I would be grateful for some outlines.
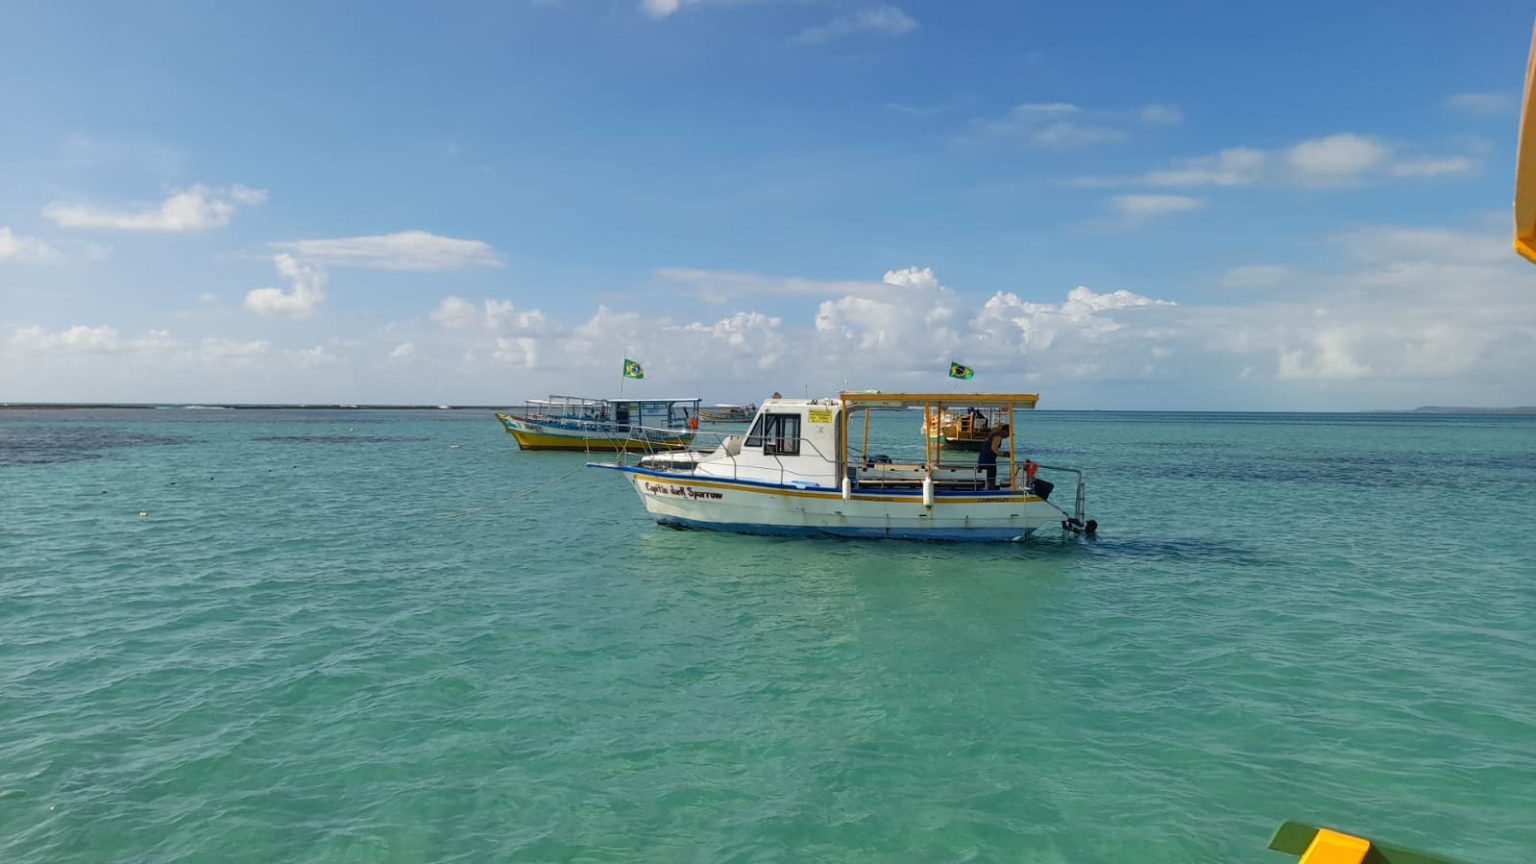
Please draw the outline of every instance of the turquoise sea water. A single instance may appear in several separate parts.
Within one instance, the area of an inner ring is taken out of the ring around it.
[[[1484,864],[1536,861],[1536,417],[1035,413],[1024,427],[1030,456],[1087,469],[1097,542],[1041,536],[1024,545],[975,546],[747,537],[656,528],[619,475],[577,469],[582,455],[522,453],[485,412],[0,411],[0,859],[7,862],[338,861],[696,861],[1286,862],[1263,845],[1282,819],[1316,821]],[[915,436],[916,417],[882,416],[877,437]]]

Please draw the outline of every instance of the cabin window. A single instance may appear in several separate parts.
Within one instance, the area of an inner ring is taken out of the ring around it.
[[[800,451],[800,416],[796,414],[764,414],[754,425],[745,444],[746,447],[763,447],[766,455],[798,455]]]

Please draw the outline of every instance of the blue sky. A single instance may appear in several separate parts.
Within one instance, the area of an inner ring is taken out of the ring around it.
[[[549,0],[458,4],[10,4],[0,41],[0,400],[504,402],[551,392],[614,390],[624,355],[647,364],[646,392],[745,402],[772,390],[945,389],[950,358],[977,368],[977,389],[1041,391],[1043,408],[1335,409],[1536,403],[1536,277],[1507,250],[1512,152],[1532,12],[1520,2],[1371,4],[863,2],[859,0]]]

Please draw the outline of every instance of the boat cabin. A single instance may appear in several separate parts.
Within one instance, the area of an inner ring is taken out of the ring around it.
[[[548,399],[529,400],[519,416],[538,421],[558,421],[609,428],[617,432],[626,432],[633,428],[676,430],[688,428],[690,420],[698,416],[701,400],[697,398],[644,399],[622,397],[607,399],[552,395]]]
[[[845,392],[832,399],[770,399],[762,404],[747,433],[727,436],[715,452],[686,461],[694,474],[804,488],[838,489],[846,485],[852,491],[897,491],[929,488],[954,491],[998,489],[1023,491],[1027,483],[1022,456],[1016,460],[1014,411],[1034,408],[1038,397],[1032,394],[892,394]],[[990,429],[1007,429],[1002,452],[989,472],[976,453],[946,449],[946,441],[930,432],[942,416],[983,416],[990,419]],[[910,445],[877,448],[891,450],[894,455],[876,451],[871,441],[871,422],[874,412],[920,409],[923,414],[912,418]],[[682,459],[667,464],[681,466]]]

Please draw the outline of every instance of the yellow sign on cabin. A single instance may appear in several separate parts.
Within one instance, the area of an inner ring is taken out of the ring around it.
[[[828,408],[810,408],[808,411],[808,418],[810,423],[832,423],[832,411]]]

